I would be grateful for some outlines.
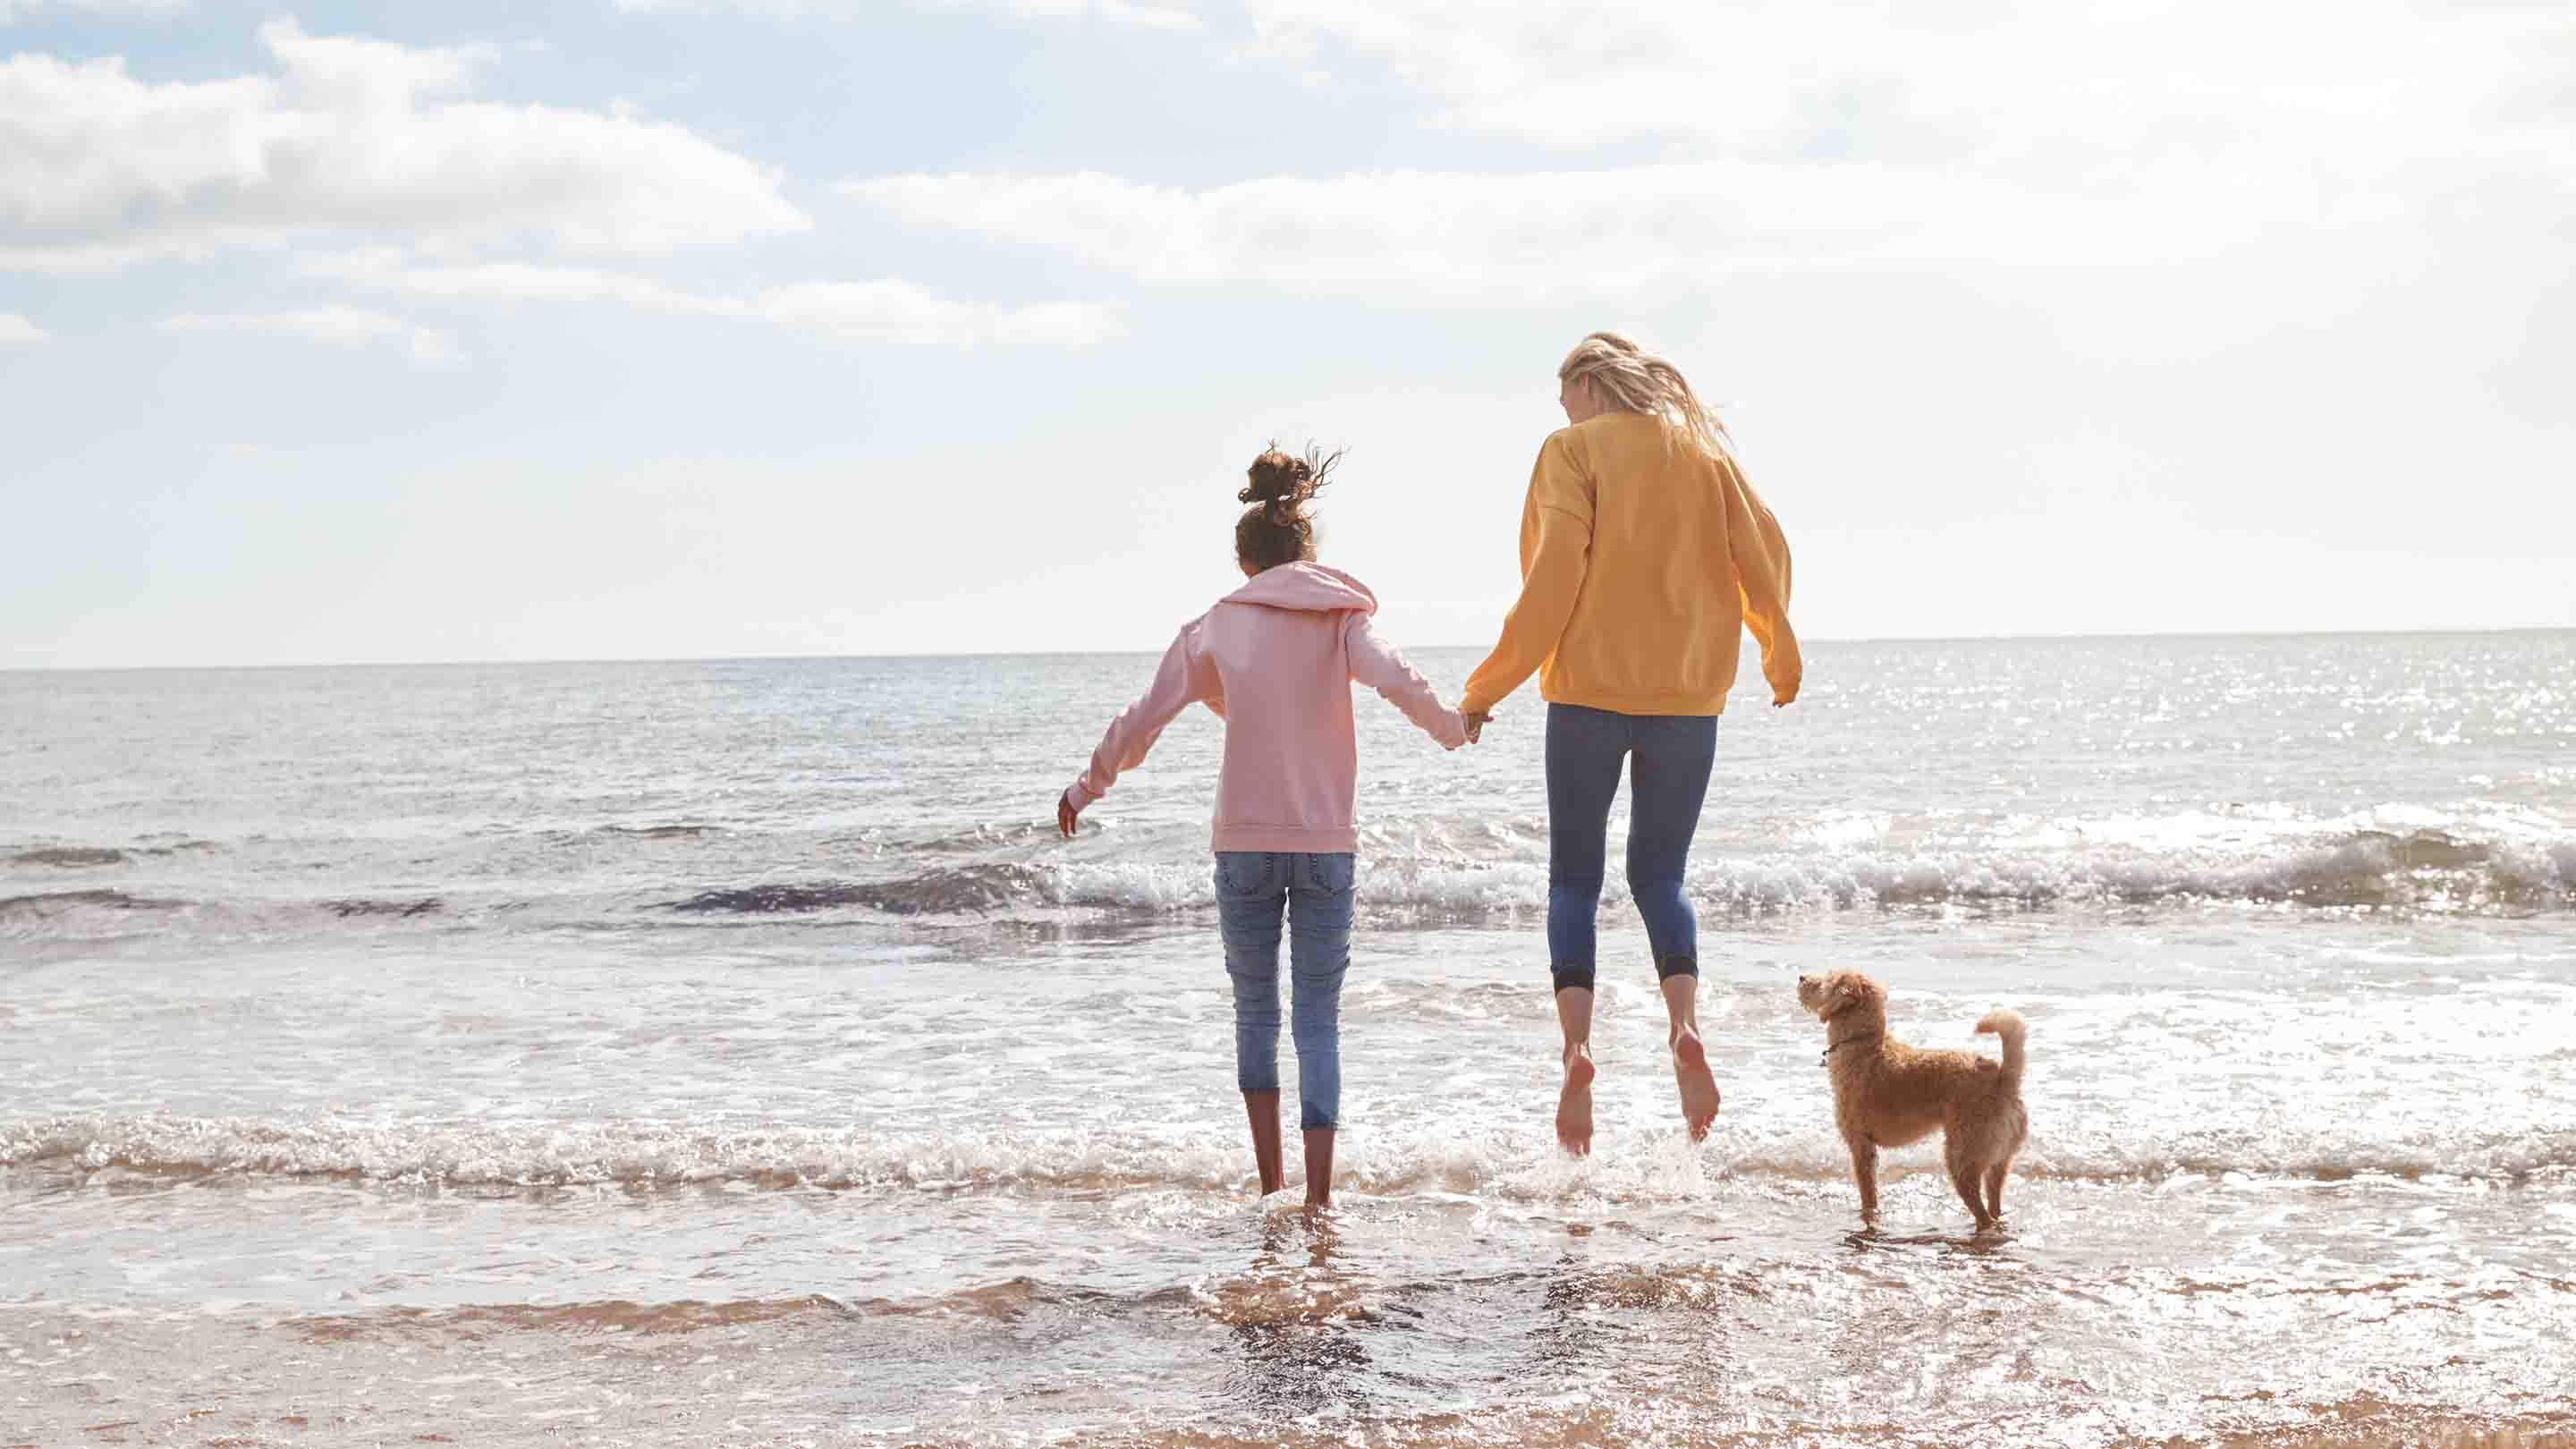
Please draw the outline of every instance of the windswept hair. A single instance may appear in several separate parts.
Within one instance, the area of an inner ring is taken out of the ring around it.
[[[1274,441],[1248,468],[1248,484],[1238,494],[1238,501],[1252,505],[1240,516],[1235,533],[1238,561],[1254,573],[1285,563],[1314,559],[1314,524],[1306,509],[1307,504],[1330,480],[1328,475],[1343,455],[1337,450],[1327,456],[1311,445],[1302,456],[1282,451]]]
[[[1662,417],[1712,456],[1730,456],[1729,437],[1722,422],[1699,397],[1676,365],[1664,357],[1644,351],[1635,341],[1616,331],[1594,331],[1566,355],[1558,373],[1561,383],[1590,378],[1608,404],[1623,410]]]

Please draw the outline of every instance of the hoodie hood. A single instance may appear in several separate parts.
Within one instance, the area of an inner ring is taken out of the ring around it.
[[[1310,562],[1297,562],[1273,567],[1248,580],[1245,585],[1221,601],[1311,612],[1354,610],[1364,615],[1373,615],[1378,605],[1374,595],[1363,583],[1340,571]]]

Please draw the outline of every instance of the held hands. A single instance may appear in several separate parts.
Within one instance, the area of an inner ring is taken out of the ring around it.
[[[1480,743],[1482,729],[1494,717],[1491,711],[1469,711],[1462,713],[1468,742],[1472,744]],[[1794,702],[1797,696],[1797,688],[1794,684],[1784,689],[1776,689],[1772,703],[1774,708],[1784,708]]]

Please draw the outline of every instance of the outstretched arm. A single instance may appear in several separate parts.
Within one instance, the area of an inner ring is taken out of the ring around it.
[[[1721,461],[1731,561],[1739,589],[1742,618],[1760,646],[1764,676],[1772,688],[1774,707],[1785,706],[1796,699],[1802,682],[1803,664],[1798,642],[1787,616],[1792,578],[1790,551],[1778,521],[1730,461]]]
[[[1491,653],[1470,677],[1461,708],[1474,726],[1490,715],[1495,704],[1515,690],[1553,654],[1573,613],[1588,572],[1593,520],[1593,492],[1562,433],[1548,439],[1534,468],[1520,537],[1524,586]]]
[[[1169,722],[1193,700],[1208,699],[1213,704],[1221,699],[1213,666],[1199,650],[1199,626],[1195,623],[1184,629],[1168,649],[1146,694],[1122,711],[1108,727],[1087,768],[1065,792],[1059,802],[1058,819],[1060,830],[1069,836],[1078,813],[1106,793],[1120,773],[1141,763]]]
[[[1377,634],[1368,616],[1354,611],[1346,628],[1346,652],[1352,679],[1377,691],[1446,749],[1454,750],[1467,741],[1466,727],[1460,712],[1442,705],[1433,686],[1392,646]]]

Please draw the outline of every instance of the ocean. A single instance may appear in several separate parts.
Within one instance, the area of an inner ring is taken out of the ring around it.
[[[2576,1436],[2576,632],[1813,644],[1802,701],[1773,712],[1751,671],[1727,718],[1688,882],[1702,918],[1703,1025],[1725,1108],[1704,1145],[1682,1132],[1643,933],[1615,876],[1604,899],[1595,1156],[1555,1151],[1556,1042],[1542,937],[1547,840],[1535,689],[1508,700],[1479,747],[1446,755],[1373,697],[1361,704],[1361,906],[1346,994],[1339,1209],[1320,1219],[1252,1191],[1205,835],[1222,724],[1196,709],[1062,841],[1053,801],[1154,664],[1146,655],[0,674],[0,1445],[2540,1445]],[[1797,975],[1841,967],[1882,979],[1902,1040],[1993,1052],[1969,1027],[1994,1006],[2028,1018],[2030,1141],[2007,1192],[2011,1231],[1974,1238],[1929,1143],[1883,1155],[1884,1223],[1864,1233]],[[1413,651],[1452,701],[1477,654]]]

